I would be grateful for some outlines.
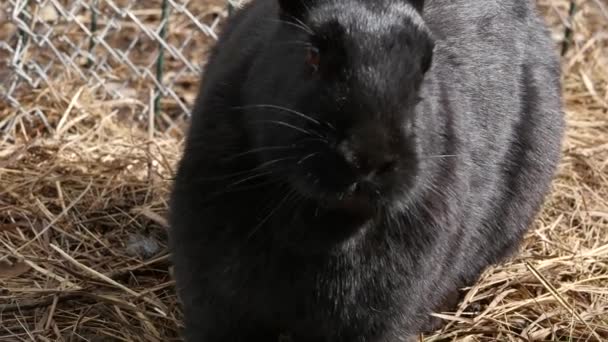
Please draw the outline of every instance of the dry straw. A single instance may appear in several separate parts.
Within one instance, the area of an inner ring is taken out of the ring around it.
[[[184,121],[166,111],[148,121],[148,113],[154,112],[154,86],[144,82],[133,85],[133,98],[118,100],[100,98],[98,88],[85,86],[77,76],[68,73],[18,97],[23,108],[39,108],[46,120],[24,115],[4,102],[0,102],[0,125],[10,122],[0,140],[0,341],[176,341],[181,319],[166,252],[166,208],[173,169],[180,152]],[[569,20],[569,2],[564,0],[539,0],[539,5],[560,45],[567,25],[572,27],[567,53],[563,59],[565,103],[569,122],[563,160],[550,197],[523,244],[521,253],[504,264],[488,270],[473,288],[462,290],[467,294],[456,312],[437,313],[449,323],[443,330],[423,337],[427,341],[608,341],[608,6],[598,0],[578,1],[575,15]],[[197,79],[182,80],[178,89],[182,98],[191,103]],[[197,44],[195,55],[201,63],[205,47]],[[128,70],[109,70],[116,77],[126,76]],[[159,105],[173,109],[171,101],[162,100]]]

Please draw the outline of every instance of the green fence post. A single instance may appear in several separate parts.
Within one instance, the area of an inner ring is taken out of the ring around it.
[[[165,40],[167,33],[168,24],[169,16],[169,4],[168,0],[163,0],[162,4],[161,21],[161,28],[159,34],[160,39]],[[159,41],[159,53],[157,58],[156,69],[156,76],[158,83],[162,85],[164,62],[164,46]],[[158,93],[155,99],[154,104],[155,108],[154,109],[156,115],[158,115],[160,111],[160,102],[162,94],[162,89],[158,89]]]
[[[564,56],[567,52],[569,48],[573,41],[573,19],[576,12],[577,8],[575,0],[571,0],[570,3],[568,18],[568,25],[565,30],[564,36],[564,40],[562,44],[562,48],[561,55]]]
[[[90,29],[91,33],[88,52],[89,52],[88,62],[87,63],[87,67],[91,67],[92,66],[94,62],[92,57],[93,50],[95,46],[95,39],[94,37],[97,30],[97,14],[98,0],[92,0],[91,9],[91,18]]]
[[[21,28],[18,28],[18,33],[22,49],[26,44],[27,42],[29,37],[26,31]],[[27,17],[22,13],[25,12],[29,6],[30,0],[26,0],[23,7],[23,11],[19,14],[20,18],[25,22],[27,21]]]

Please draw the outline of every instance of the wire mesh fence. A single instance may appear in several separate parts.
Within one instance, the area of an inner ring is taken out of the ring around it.
[[[216,32],[221,19],[227,16],[231,7],[239,3],[234,0],[191,1],[186,0],[4,0],[0,4],[0,103],[0,109],[9,108],[23,116],[36,116],[44,120],[43,110],[37,106],[35,101],[23,101],[24,96],[36,89],[47,88],[61,96],[64,84],[81,84],[93,90],[97,97],[108,100],[131,99],[154,105],[156,110],[177,114],[187,114],[196,92],[184,90],[195,85],[201,71],[208,45],[217,38]],[[0,129],[8,130],[11,126],[10,118],[0,116]],[[148,101],[152,91],[154,95],[154,101]]]
[[[152,140],[146,131],[128,135],[132,119],[114,126],[111,112],[124,105],[145,116],[152,109],[160,109],[158,117],[187,115],[208,49],[228,12],[225,0],[0,0],[0,259],[13,261],[13,268],[0,262],[0,341],[176,341],[182,320],[166,253],[166,202],[175,164],[179,157],[181,139],[159,134]],[[608,340],[606,285],[606,207],[608,170],[606,117],[608,96],[608,12],[604,0],[577,0],[577,7],[569,0],[537,0],[558,44],[566,51],[564,89],[570,125],[562,166],[552,196],[533,233],[526,240],[520,257],[487,273],[471,291],[456,314],[442,315],[452,321],[444,330],[427,337],[427,341],[454,340],[562,340],[593,341]],[[39,129],[57,134],[38,135],[27,130]],[[148,257],[159,247],[159,256]]]
[[[244,0],[209,0],[203,1],[177,0],[1,0],[0,5],[0,115],[5,107],[24,117],[34,116],[46,123],[43,110],[31,98],[23,99],[35,89],[49,89],[60,98],[65,85],[83,84],[93,90],[99,99],[118,100],[130,99],[143,102],[145,111],[153,104],[155,112],[162,111],[171,115],[187,114],[196,94],[195,89],[209,44],[217,38],[218,26],[234,7],[239,7]],[[10,131],[16,116],[0,116],[0,131]],[[153,91],[154,101],[148,99]]]

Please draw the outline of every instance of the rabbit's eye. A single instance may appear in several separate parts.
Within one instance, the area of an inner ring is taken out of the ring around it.
[[[314,47],[311,47],[307,49],[306,63],[312,67],[314,72],[317,72],[319,68],[320,60],[320,52],[318,48]]]

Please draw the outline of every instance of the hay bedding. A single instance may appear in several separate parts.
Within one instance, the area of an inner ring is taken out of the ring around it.
[[[48,120],[48,126],[40,120],[28,120],[0,102],[0,123],[16,122],[0,142],[0,341],[161,341],[178,340],[180,316],[167,259],[165,218],[170,179],[180,152],[184,122],[165,115],[152,122],[141,120],[144,104],[133,101],[105,101],[95,97],[94,90],[71,82],[55,83],[24,95],[19,99],[22,103],[41,107]],[[450,323],[441,331],[424,338],[429,341],[608,341],[608,19],[607,6],[599,1],[581,1],[578,14],[574,18],[574,33],[571,46],[563,61],[565,100],[569,125],[562,164],[551,195],[517,257],[485,273],[477,285],[470,289],[457,312],[439,314]],[[540,5],[559,42],[563,36],[563,22],[569,8],[566,1],[540,0]],[[183,89],[185,99],[193,95]]]

